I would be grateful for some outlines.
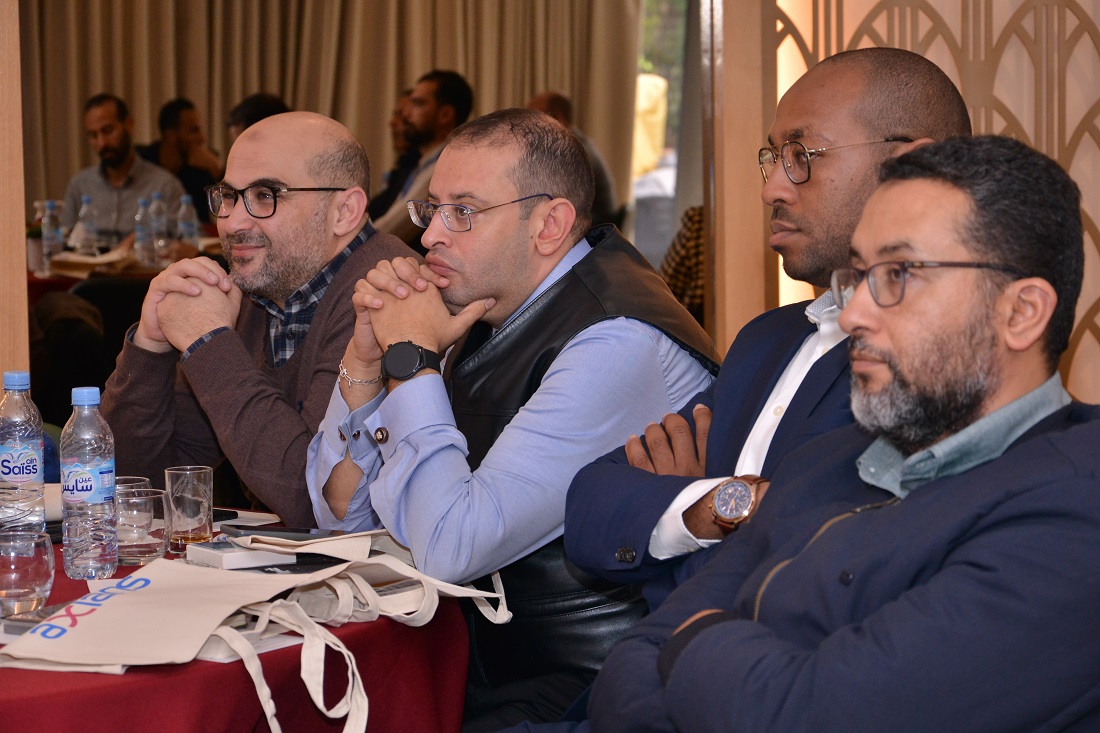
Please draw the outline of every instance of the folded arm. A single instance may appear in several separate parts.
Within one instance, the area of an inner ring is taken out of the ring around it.
[[[1068,480],[1057,487],[1061,498],[1024,507],[1022,512],[999,506],[996,517],[965,537],[933,574],[892,598],[863,598],[874,606],[865,614],[853,600],[848,608],[853,618],[836,626],[819,598],[794,618],[752,620],[737,616],[734,595],[740,587],[733,548],[727,548],[616,647],[599,676],[589,709],[594,730],[798,731],[917,731],[954,729],[1011,730],[1061,729],[1095,707],[1086,704],[1100,677],[1100,645],[1095,633],[1100,557],[1094,480]],[[714,609],[724,613],[701,616],[678,632],[679,627],[699,612]],[[817,623],[824,627],[816,643],[805,643]]]

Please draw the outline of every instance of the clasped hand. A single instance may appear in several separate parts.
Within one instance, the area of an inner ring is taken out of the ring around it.
[[[133,339],[136,345],[147,350],[162,352],[174,348],[182,351],[204,334],[223,326],[233,327],[239,313],[242,294],[218,264],[207,258],[201,257],[179,261],[172,264],[152,280],[142,307],[141,318]]]
[[[347,368],[349,361],[357,361],[365,368],[379,361],[387,346],[400,341],[409,341],[441,355],[496,303],[493,298],[477,300],[452,314],[439,292],[450,282],[413,258],[398,258],[391,261],[382,261],[357,283],[352,300],[356,315],[356,323],[352,339],[345,354]]]

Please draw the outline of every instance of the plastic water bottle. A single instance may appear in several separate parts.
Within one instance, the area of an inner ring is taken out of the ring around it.
[[[176,218],[177,226],[177,239],[182,243],[189,245],[198,251],[199,243],[199,238],[198,234],[199,228],[198,216],[191,195],[185,194],[180,196],[180,203]]]
[[[154,267],[156,263],[156,258],[148,199],[141,197],[135,217],[135,224],[134,231],[135,235],[134,250],[139,264],[148,267]]]
[[[149,213],[156,263],[166,265],[172,260],[169,256],[170,241],[168,239],[168,224],[167,209],[160,191],[155,191],[149,206]]]
[[[43,248],[43,258],[46,270],[48,270],[53,257],[62,252],[64,244],[58,211],[57,201],[49,200],[45,202],[45,210],[41,224]]]
[[[99,239],[96,219],[97,215],[92,203],[92,197],[86,193],[81,199],[81,205],[78,215],[78,220],[81,230],[81,238],[77,243],[77,253],[88,255],[94,255],[98,254]]]
[[[0,402],[0,528],[7,530],[24,530],[43,531],[45,527],[45,511],[43,487],[43,458],[44,444],[41,415],[30,396],[30,374],[26,371],[8,371],[3,374],[4,395]]]
[[[60,448],[62,488],[64,570],[70,579],[106,579],[115,573],[117,566],[117,531],[114,500],[115,486],[115,463],[114,440],[111,430],[99,411],[100,395],[98,387],[79,387],[72,390],[73,414],[63,429]]]

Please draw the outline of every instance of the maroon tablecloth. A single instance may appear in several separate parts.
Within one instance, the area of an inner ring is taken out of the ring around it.
[[[195,661],[187,664],[132,667],[123,675],[45,672],[0,668],[0,731],[59,731],[156,731],[160,733],[205,733],[269,730],[252,682],[240,661],[225,663]],[[372,733],[454,731],[460,730],[468,650],[466,629],[457,602],[443,601],[431,623],[415,629],[386,619],[331,629],[355,655],[369,700],[368,730]],[[330,720],[315,707],[300,677],[300,645],[261,654],[265,677],[271,689],[281,727],[285,732],[343,730],[343,719]],[[65,602],[88,592],[86,582],[69,580],[64,574],[58,552],[58,568],[49,603]],[[346,680],[341,661],[330,651],[326,664],[326,702],[331,706],[345,690]],[[137,568],[121,568],[115,577],[125,576]]]

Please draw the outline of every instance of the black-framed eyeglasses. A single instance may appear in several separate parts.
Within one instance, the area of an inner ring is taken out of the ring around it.
[[[445,226],[451,232],[460,233],[472,230],[472,216],[478,213],[539,197],[553,198],[550,194],[540,193],[522,197],[508,202],[477,209],[461,204],[437,204],[425,201],[411,200],[406,203],[412,222],[418,226],[425,229],[429,226],[434,215],[438,211]]]
[[[1013,267],[997,263],[971,262],[904,261],[888,261],[875,264],[867,269],[853,268],[841,268],[833,271],[831,277],[831,288],[836,305],[842,309],[851,301],[859,284],[866,279],[873,300],[880,307],[885,308],[898,305],[903,299],[910,270],[924,268],[957,268],[988,269],[1007,273],[1016,278],[1026,277],[1024,273]]]
[[[207,200],[210,211],[216,218],[225,218],[229,217],[239,197],[243,199],[247,213],[257,219],[268,218],[274,215],[279,194],[291,192],[333,192],[349,190],[345,187],[288,187],[256,184],[239,190],[225,184],[215,184],[206,187]]]
[[[782,160],[784,171],[791,182],[797,185],[806,183],[811,176],[810,159],[825,152],[866,145],[896,142],[913,142],[909,137],[890,137],[882,139],[824,148],[808,149],[803,143],[795,141],[786,141],[778,150],[773,146],[759,148],[758,161],[765,184],[768,180],[768,169],[774,167],[776,163]]]

